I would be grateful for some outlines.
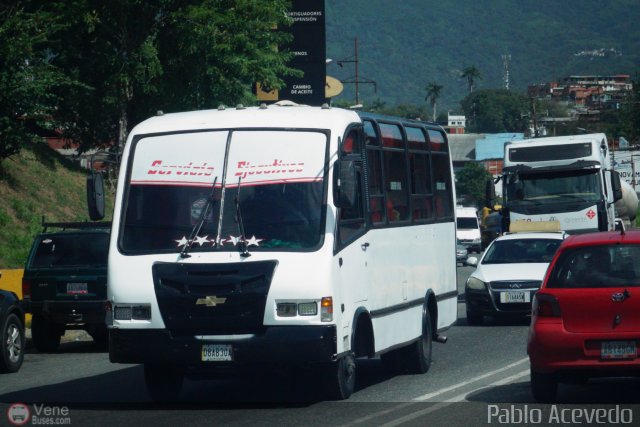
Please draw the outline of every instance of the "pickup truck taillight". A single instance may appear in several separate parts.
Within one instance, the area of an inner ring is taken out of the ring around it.
[[[22,298],[25,299],[30,299],[31,297],[31,282],[23,278],[22,283]]]

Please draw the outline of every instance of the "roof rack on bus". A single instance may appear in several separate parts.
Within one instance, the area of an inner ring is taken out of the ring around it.
[[[559,221],[532,221],[518,220],[510,223],[509,229],[509,233],[526,232],[558,232],[562,231]]]
[[[46,222],[43,215],[42,220],[43,233],[45,232],[50,228],[72,229],[95,228],[111,228],[111,221],[95,221],[73,222]]]

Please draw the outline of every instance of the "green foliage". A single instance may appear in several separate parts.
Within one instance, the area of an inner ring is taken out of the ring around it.
[[[254,102],[251,87],[256,81],[275,88],[282,86],[282,76],[300,73],[285,65],[291,54],[277,51],[276,47],[290,40],[288,32],[272,28],[286,29],[290,22],[285,12],[290,5],[288,0],[266,0],[258,2],[251,0],[166,0],[150,2],[139,0],[121,0],[109,2],[94,0],[50,1],[24,0],[35,11],[55,17],[66,25],[52,28],[51,35],[39,50],[49,52],[50,64],[64,70],[84,86],[54,87],[52,93],[58,101],[55,117],[61,120],[65,136],[81,143],[81,152],[96,146],[106,146],[116,141],[121,145],[132,126],[161,110],[170,112],[216,107],[220,104],[234,105],[240,102]]]
[[[553,81],[570,75],[611,74],[633,74],[640,63],[640,29],[638,0],[612,0],[605,2],[594,0],[571,1],[549,0],[518,2],[501,0],[480,2],[472,0],[405,0],[392,2],[377,0],[326,0],[327,16],[327,56],[336,59],[348,57],[354,54],[354,38],[358,37],[359,73],[377,82],[377,93],[370,87],[360,88],[360,99],[365,103],[379,97],[389,104],[420,104],[424,98],[425,75],[444,86],[446,90],[438,100],[438,110],[456,110],[461,99],[468,95],[467,81],[459,77],[462,69],[472,63],[484,77],[475,84],[474,90],[504,88],[503,54],[511,54],[509,70],[510,82],[509,88],[517,93],[526,94],[527,85]],[[339,68],[335,63],[328,66],[328,72],[340,80],[354,76],[354,67]],[[354,99],[354,85],[346,85],[339,99]],[[589,55],[589,51],[603,48],[602,56]]]
[[[428,83],[425,89],[427,94],[425,100],[429,102],[433,109],[433,113],[432,120],[435,121],[437,120],[436,107],[436,103],[438,98],[440,97],[443,86],[434,81]]]
[[[473,92],[463,99],[461,103],[462,108],[467,118],[468,130],[471,132],[490,133],[513,132],[524,132],[526,128],[528,119],[526,116],[529,114],[527,99],[523,96],[507,90],[502,89],[494,90],[485,89]]]
[[[484,207],[486,182],[492,178],[491,174],[485,169],[481,162],[467,162],[463,168],[455,173],[457,199],[465,199],[467,203],[472,203],[479,208]]]
[[[476,81],[483,78],[480,72],[476,67],[472,65],[464,68],[460,74],[460,78],[467,80],[467,87],[469,93],[473,92],[475,85]]]
[[[51,120],[61,99],[53,92],[57,88],[64,88],[78,85],[61,70],[51,63],[52,54],[47,48],[50,38],[64,27],[63,21],[54,15],[38,10],[31,12],[24,9],[24,2],[19,1],[10,5],[0,4],[0,160],[16,154],[24,145],[37,140],[38,129],[55,129],[56,124]]]
[[[42,144],[28,146],[9,159],[0,160],[0,198],[3,202],[0,206],[0,268],[23,268],[34,237],[42,230],[42,217],[51,222],[82,221],[88,220],[86,196],[86,172],[68,161],[58,154]],[[111,218],[113,207],[113,194],[107,193],[107,220]]]

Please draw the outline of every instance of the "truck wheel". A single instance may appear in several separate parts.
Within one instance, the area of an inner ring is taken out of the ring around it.
[[[0,331],[0,372],[5,373],[9,373],[18,371],[22,364],[24,357],[25,341],[26,339],[23,325],[19,318],[14,314],[10,314],[6,319]]]
[[[170,402],[178,400],[182,388],[184,377],[184,371],[181,367],[170,365],[166,365],[144,364],[144,373],[145,381],[149,397],[155,402]]]
[[[553,403],[556,398],[558,383],[556,375],[551,373],[543,373],[537,372],[532,369],[531,368],[530,373],[532,394],[537,402],[542,403]]]
[[[57,350],[59,346],[61,337],[65,332],[64,325],[56,324],[49,321],[40,315],[34,314],[32,320],[31,326],[32,340],[37,351],[42,353],[53,352]]]
[[[355,387],[356,370],[355,357],[354,352],[349,352],[337,360],[327,365],[324,373],[325,389],[328,398],[332,400],[343,400],[349,398],[354,391]]]

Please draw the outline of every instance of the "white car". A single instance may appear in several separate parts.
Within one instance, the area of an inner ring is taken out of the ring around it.
[[[530,314],[532,297],[540,287],[549,264],[561,242],[567,235],[563,232],[520,232],[505,234],[492,241],[479,261],[476,257],[470,257],[466,260],[468,265],[476,266],[476,270],[470,275],[465,285],[465,292],[467,323],[472,326],[482,324],[485,315],[492,316],[521,316]]]

